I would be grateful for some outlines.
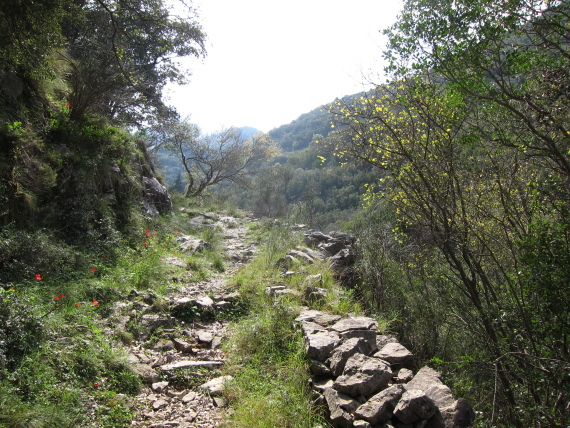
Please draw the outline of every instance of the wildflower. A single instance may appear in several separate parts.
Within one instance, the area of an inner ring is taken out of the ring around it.
[[[99,387],[99,384],[100,383],[96,382],[92,385],[95,387]]]
[[[76,303],[75,306],[78,308],[81,306],[80,303]]]
[[[153,233],[152,236],[155,237],[156,237],[156,233]]]
[[[15,287],[11,287],[11,291],[16,291]]]
[[[150,238],[151,237],[150,233],[147,232],[145,235]]]
[[[102,257],[105,258],[108,256],[104,254],[103,253]]]
[[[60,294],[60,296],[59,297],[63,299],[64,297],[65,299],[65,295],[64,294]]]
[[[176,230],[173,232],[178,233],[179,233],[179,230]]]
[[[96,272],[97,269],[95,267],[91,267],[92,272]]]
[[[98,305],[100,303],[95,299],[93,299],[92,302],[94,306]]]
[[[144,241],[143,244],[145,245],[149,245],[147,241]]]
[[[71,107],[71,104],[70,103],[66,103],[66,107],[69,108]]]
[[[35,277],[36,281],[37,279],[38,281],[43,279],[41,275],[42,274],[36,274]]]
[[[145,232],[150,232],[150,230],[149,229],[145,229]]]
[[[61,307],[60,306],[56,306],[56,309],[60,309]]]
[[[55,296],[55,300],[59,300],[60,298],[60,296]]]

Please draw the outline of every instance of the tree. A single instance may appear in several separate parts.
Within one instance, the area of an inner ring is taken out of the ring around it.
[[[183,83],[187,74],[178,67],[177,58],[189,56],[199,57],[205,55],[205,35],[195,18],[195,12],[182,2],[177,5],[185,11],[185,16],[173,16],[163,0],[90,0],[83,3],[79,19],[64,24],[64,32],[68,40],[67,50],[60,55],[71,67],[69,78],[73,89],[69,97],[72,117],[79,118],[88,111],[104,115],[114,121],[134,125],[144,122],[152,122],[156,116],[174,117],[161,99],[163,87],[169,82]]]
[[[247,176],[253,173],[253,169],[277,153],[277,149],[273,141],[265,134],[257,134],[247,140],[241,137],[240,132],[237,128],[231,128],[225,129],[211,135],[202,135],[197,125],[191,123],[187,120],[172,122],[163,125],[155,136],[153,150],[164,148],[177,154],[184,169],[188,183],[185,195],[189,197],[202,195],[206,188],[224,182],[243,185]]]

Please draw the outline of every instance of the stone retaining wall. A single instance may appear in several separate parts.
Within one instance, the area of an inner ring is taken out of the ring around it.
[[[455,399],[450,390],[441,380],[438,372],[426,366],[414,374],[414,356],[394,338],[378,334],[376,321],[367,317],[340,317],[313,310],[304,309],[296,320],[301,325],[306,343],[306,351],[311,363],[314,405],[324,405],[327,409],[333,427],[384,428],[455,428],[471,426],[474,420],[474,413],[470,404],[464,399]]]

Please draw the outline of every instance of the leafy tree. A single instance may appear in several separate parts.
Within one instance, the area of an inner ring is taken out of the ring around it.
[[[158,115],[173,116],[162,102],[161,95],[165,84],[172,81],[179,83],[185,82],[185,75],[176,62],[177,58],[189,56],[199,57],[205,54],[204,45],[205,35],[195,19],[193,10],[183,4],[186,16],[173,16],[164,1],[138,0],[92,0],[84,3],[79,19],[65,23],[65,34],[70,42],[63,57],[71,66],[70,79],[73,88],[69,98],[72,117],[80,117],[87,111],[103,114],[113,120],[133,125],[151,121]]]

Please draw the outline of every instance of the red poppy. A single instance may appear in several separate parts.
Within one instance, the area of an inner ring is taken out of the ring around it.
[[[79,308],[81,306],[80,303],[76,303],[75,306]]]
[[[144,241],[143,243],[144,245],[148,245],[150,244],[146,241]]]
[[[150,238],[151,237],[150,233],[147,232],[145,235]]]
[[[69,108],[71,107],[71,104],[70,103],[66,103],[66,107]]]
[[[59,300],[60,298],[60,296],[55,296],[55,300]]]
[[[176,230],[173,232],[178,233],[179,233],[179,230]]]
[[[95,386],[93,387],[98,387],[99,385],[98,381],[97,383],[96,381],[93,385]]]
[[[64,294],[60,294],[60,298],[63,298],[61,299],[65,298],[65,295]]]
[[[36,280],[41,280],[43,279],[41,275],[42,274],[36,274],[35,277]]]
[[[156,235],[156,233],[153,233],[152,236],[155,237]]]
[[[145,232],[150,232],[150,230],[149,229],[145,229]]]
[[[11,290],[14,291],[15,291],[15,287],[11,287]]]
[[[91,268],[92,272],[96,272],[97,269],[94,267]]]
[[[95,306],[99,304],[99,302],[95,299],[92,300],[93,305],[95,305]]]

